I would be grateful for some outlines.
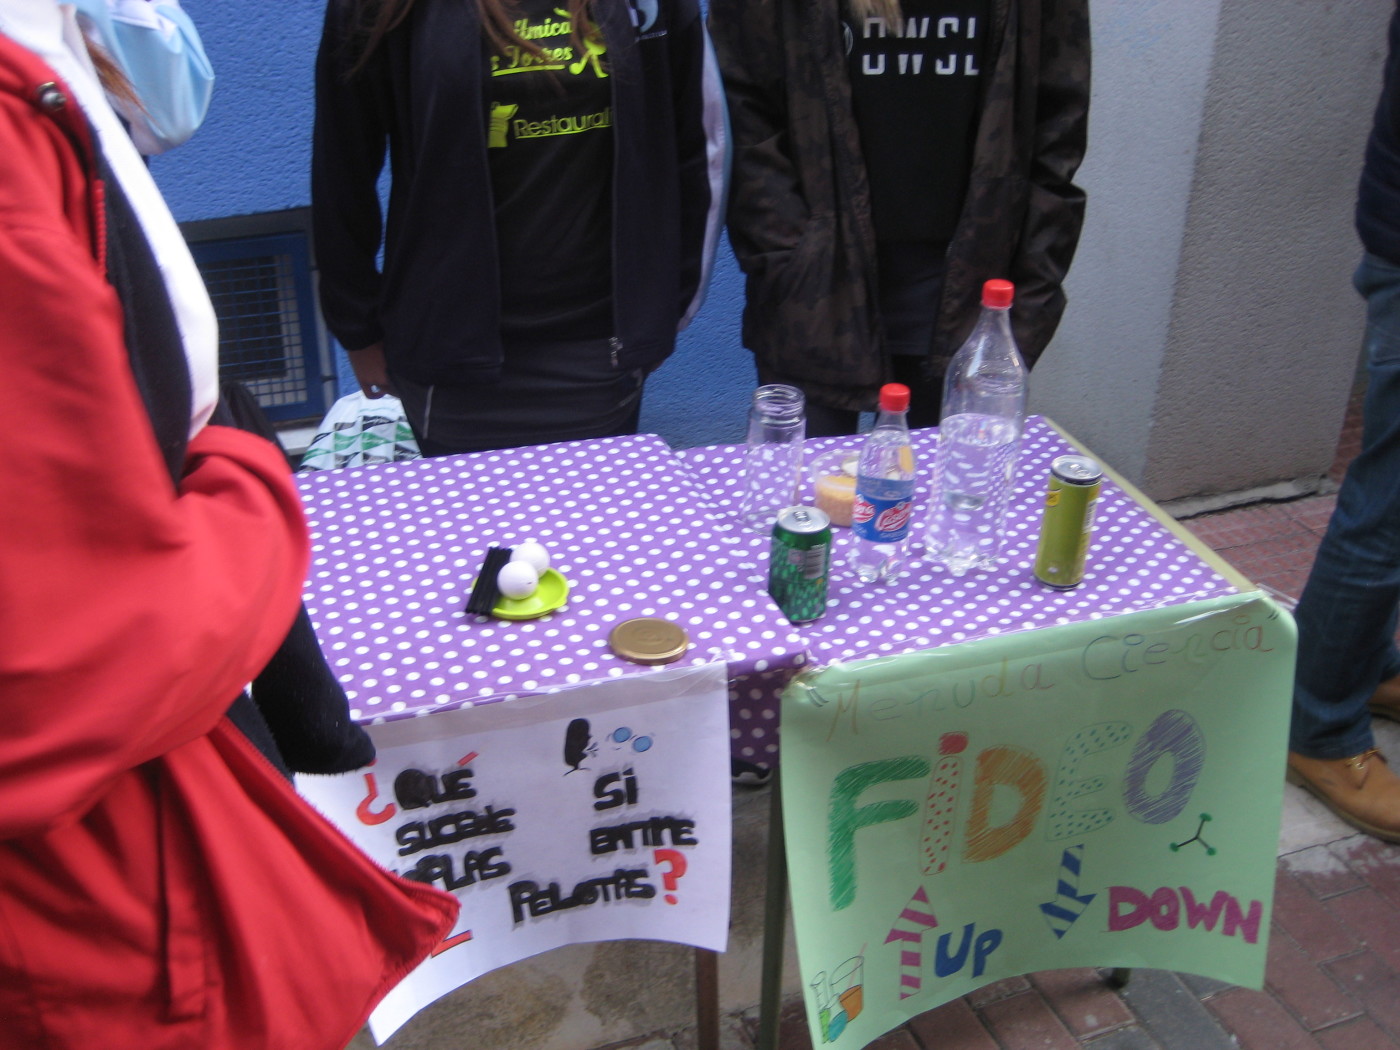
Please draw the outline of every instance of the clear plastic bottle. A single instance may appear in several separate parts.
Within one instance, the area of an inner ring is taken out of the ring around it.
[[[1015,289],[1009,281],[989,280],[984,284],[981,316],[968,339],[952,358],[946,373],[926,546],[929,559],[942,563],[952,573],[960,576],[972,568],[994,569],[1003,544],[1007,505],[1025,421],[1028,373],[1010,327],[1010,309]]]
[[[867,437],[859,458],[852,515],[853,542],[850,549],[849,564],[861,582],[891,581],[899,577],[905,558],[916,473],[906,418],[910,395],[909,387],[900,384],[885,384],[879,393],[879,410],[874,427]]]

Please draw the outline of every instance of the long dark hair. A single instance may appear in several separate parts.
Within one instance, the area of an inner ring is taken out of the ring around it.
[[[407,18],[416,0],[357,0],[352,39],[347,42],[355,56],[349,70],[351,75],[363,68],[385,37]],[[516,12],[512,0],[475,0],[487,38],[494,52],[504,54],[509,47],[522,48],[536,56],[543,54],[538,44],[521,36],[515,25]],[[577,48],[582,48],[583,42],[592,32],[588,19],[592,0],[565,0],[571,23],[571,38]]]

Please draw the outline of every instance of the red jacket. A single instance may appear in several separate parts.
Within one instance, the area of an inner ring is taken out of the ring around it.
[[[58,79],[42,61],[0,35],[0,369],[5,397],[0,518],[0,1047],[166,1050],[342,1050],[380,998],[452,928],[456,899],[385,873],[311,809],[222,715],[276,649],[295,613],[307,562],[307,536],[297,495],[278,450],[250,434],[210,426],[190,442],[182,484],[174,491],[129,367],[118,300],[104,277],[101,185],[95,180],[88,126],[76,102],[39,87]]]

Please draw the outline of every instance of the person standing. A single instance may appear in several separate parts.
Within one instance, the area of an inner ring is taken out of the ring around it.
[[[700,306],[718,233],[725,159],[720,84],[696,0],[329,0],[317,64],[311,207],[323,313],[367,396],[397,393],[425,456],[636,432],[644,378],[671,354],[677,334]],[[377,184],[387,146],[390,168],[387,225],[381,216]]]
[[[1371,715],[1400,721],[1400,656],[1394,640],[1400,603],[1400,7],[1398,3],[1390,22],[1382,88],[1365,154],[1356,207],[1356,225],[1364,250],[1353,284],[1367,304],[1364,350],[1367,379],[1360,452],[1347,468],[1335,507],[1295,613],[1298,632],[1298,653],[1288,761],[1288,779],[1312,792],[1348,823],[1386,841],[1400,842],[1400,780],[1375,745]]]
[[[806,393],[809,435],[854,434],[860,411],[873,411],[880,385],[895,380],[911,387],[911,426],[937,422],[945,365],[976,323],[984,280],[1004,277],[1017,285],[1012,327],[1028,365],[1045,349],[1066,305],[1062,284],[1078,242],[1085,197],[1072,180],[1085,150],[1090,68],[1087,0],[711,0],[709,21],[729,101],[734,147],[728,233],[747,280],[742,338],[755,355],[759,382],[796,385]]]
[[[178,229],[108,96],[131,91],[108,57],[94,67],[72,6],[49,0],[0,0],[0,315],[5,324],[0,359],[10,394],[5,478],[17,497],[0,500],[0,986],[0,1045],[63,1050],[108,1046],[177,1050],[341,1050],[376,1003],[449,932],[459,911],[455,897],[384,872],[300,798],[281,768],[273,734],[243,690],[277,652],[295,615],[310,555],[306,525],[284,455],[275,445],[245,432],[210,424],[218,397],[215,314]]]

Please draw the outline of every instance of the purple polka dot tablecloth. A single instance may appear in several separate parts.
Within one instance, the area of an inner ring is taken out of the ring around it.
[[[1112,480],[1105,477],[1083,584],[1067,592],[1045,588],[1031,576],[1049,462],[1076,449],[1046,419],[1031,417],[1023,441],[1000,568],[956,577],[919,556],[937,431],[917,431],[912,435],[921,470],[914,519],[915,551],[905,575],[893,585],[860,585],[845,567],[850,530],[835,528],[827,614],[795,629],[765,594],[769,536],[738,521],[744,448],[731,445],[673,451],[655,435],[577,442],[299,475],[298,483],[313,530],[313,563],[305,600],[328,659],[350,698],[354,718],[370,723],[553,690],[651,669],[614,656],[606,640],[615,623],[638,616],[662,616],[684,626],[692,646],[680,663],[727,662],[730,674],[731,732],[735,756],[764,763],[777,755],[778,695],[801,666],[903,653],[995,635],[1112,616],[1234,593],[1239,589],[1201,553]],[[511,621],[468,615],[462,610],[488,546],[514,546],[529,538],[543,543],[572,588],[566,607],[537,620]],[[860,449],[860,437],[808,440],[807,459],[832,448]]]
[[[1082,584],[1064,592],[1039,585],[1032,572],[1051,460],[1078,451],[1047,419],[1033,415],[1027,423],[1008,512],[1007,533],[999,568],[992,572],[974,570],[959,578],[921,556],[937,430],[915,431],[912,436],[919,469],[911,536],[915,547],[904,576],[892,584],[860,584],[844,564],[852,538],[849,528],[835,528],[826,616],[799,628],[808,646],[809,666],[821,667],[839,661],[900,654],[984,637],[1107,617],[1236,593],[1240,590],[1203,555],[1110,478],[1104,478]],[[749,579],[766,579],[769,536],[737,524],[744,446],[733,445],[689,449],[676,453],[691,474],[708,511],[743,552],[734,558]],[[731,685],[731,731],[735,755],[764,763],[777,754],[770,711],[783,684],[770,675],[744,677]],[[828,449],[860,450],[861,437],[810,439],[803,450],[807,462]]]
[[[591,681],[655,670],[614,656],[607,639],[616,623],[636,617],[664,617],[683,626],[691,648],[673,667],[727,661],[731,676],[789,675],[805,661],[805,642],[752,577],[751,554],[739,537],[701,509],[704,501],[673,451],[656,435],[639,435],[304,474],[296,479],[313,530],[312,567],[304,599],[328,660],[346,690],[355,720],[370,723],[555,690]],[[535,620],[501,620],[463,612],[474,579],[489,546],[513,546],[529,539],[540,541],[571,588],[565,607]]]

